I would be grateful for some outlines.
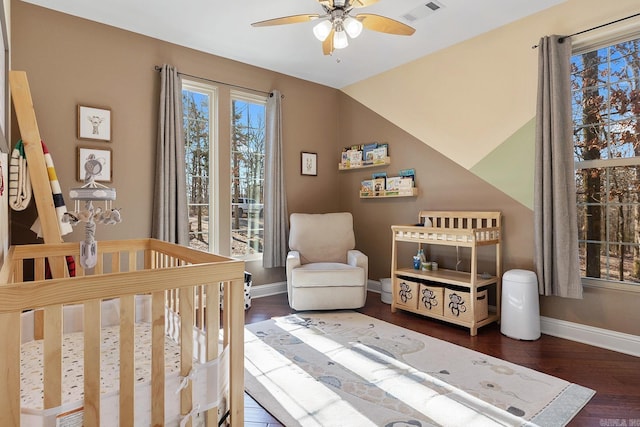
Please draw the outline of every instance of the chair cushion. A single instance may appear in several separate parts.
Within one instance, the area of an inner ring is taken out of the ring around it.
[[[318,262],[328,262],[347,263],[347,251],[355,248],[355,237],[353,229],[353,219],[351,213],[345,212],[314,214],[292,213],[290,218],[289,248],[300,252],[302,264]]]
[[[322,262],[314,263],[305,264],[292,270],[292,287],[325,287],[364,286],[364,269],[362,268],[340,263]]]

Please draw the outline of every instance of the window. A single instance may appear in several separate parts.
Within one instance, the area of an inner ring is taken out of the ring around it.
[[[581,272],[583,277],[627,284],[640,284],[640,45],[640,39],[633,39],[598,48],[584,49],[574,54],[571,60],[571,68],[574,152],[576,167],[575,177],[576,181]]]
[[[236,92],[232,92],[231,155],[231,170],[232,174],[231,185],[231,222],[232,226],[231,235],[231,256],[247,259],[259,258],[263,251],[263,200],[264,178],[265,134],[265,121],[266,99]]]
[[[216,94],[215,89],[209,86],[185,81],[182,88],[184,124],[186,175],[189,221],[189,246],[195,248],[207,251],[216,251],[214,235],[215,223],[213,204],[210,190],[213,186],[213,176],[212,169],[214,162],[212,157],[215,131],[211,128],[215,123],[215,104]]]

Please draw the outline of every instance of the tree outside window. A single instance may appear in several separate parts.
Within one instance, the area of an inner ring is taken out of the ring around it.
[[[210,204],[210,171],[211,109],[213,94],[211,90],[183,84],[183,119],[185,147],[186,175],[189,223],[189,246],[198,249],[207,251],[212,250],[209,224],[213,224],[212,214],[213,210]]]
[[[250,258],[262,255],[264,238],[263,215],[264,167],[265,145],[265,99],[234,93],[232,99],[231,183],[232,209],[231,214],[232,232],[231,253],[233,257]]]
[[[581,273],[584,277],[640,285],[640,44],[640,38],[597,49],[576,53],[571,60],[572,103],[574,130],[574,153],[576,165],[576,180]]]

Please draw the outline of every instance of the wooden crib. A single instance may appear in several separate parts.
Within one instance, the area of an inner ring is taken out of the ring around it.
[[[172,424],[165,417],[165,402],[180,399],[180,423],[191,426],[198,408],[193,405],[194,389],[188,378],[204,354],[204,362],[213,361],[224,352],[228,360],[228,386],[225,390],[224,408],[213,407],[200,414],[198,421],[204,419],[207,425],[216,427],[221,419],[235,426],[243,426],[243,392],[244,388],[243,351],[244,312],[243,299],[244,262],[152,239],[100,241],[98,245],[98,263],[92,272],[83,270],[79,264],[79,244],[75,243],[28,245],[11,247],[0,274],[0,426],[21,426],[21,315],[32,310],[42,320],[40,329],[37,320],[35,334],[43,338],[43,388],[45,409],[62,407],[63,307],[73,304],[82,304],[84,308],[84,394],[82,408],[83,426],[98,426],[101,422],[101,303],[119,298],[119,401],[117,414],[107,414],[117,418],[120,425],[134,425],[135,415],[141,405],[135,401],[134,323],[137,315],[134,303],[136,296],[144,295],[151,300],[150,316],[151,366],[151,425],[158,426]],[[167,317],[178,317],[176,332],[180,342],[179,374],[185,385],[176,396],[166,395],[164,361]],[[45,279],[48,264],[57,265],[69,255],[76,260],[76,277]],[[198,334],[204,348],[194,349],[194,338]],[[221,311],[219,301],[222,288],[225,309]],[[47,421],[42,425],[55,425],[55,416],[53,423]]]

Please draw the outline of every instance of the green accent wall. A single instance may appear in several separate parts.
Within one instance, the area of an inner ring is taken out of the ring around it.
[[[532,210],[533,206],[534,165],[535,149],[535,117],[519,129],[506,140],[472,167],[470,171]]]

